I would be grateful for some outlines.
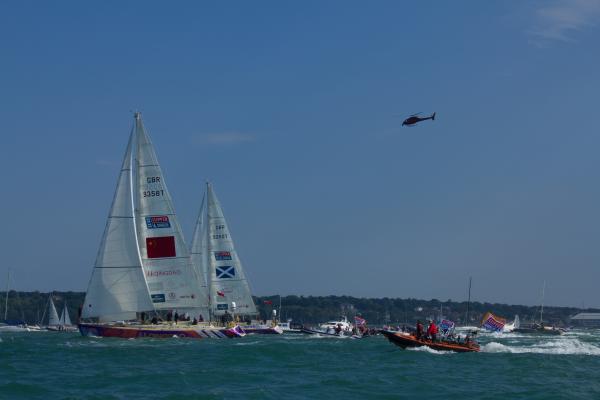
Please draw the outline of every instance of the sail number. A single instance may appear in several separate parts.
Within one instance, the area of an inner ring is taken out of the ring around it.
[[[151,197],[164,196],[164,192],[160,176],[155,176],[151,177],[146,177],[146,189],[148,190],[143,191],[143,197]]]
[[[149,197],[164,196],[164,190],[151,190],[149,191],[144,191],[143,193],[143,197]]]
[[[213,237],[211,238],[216,239],[225,239],[229,236],[226,234],[215,234],[211,236]]]

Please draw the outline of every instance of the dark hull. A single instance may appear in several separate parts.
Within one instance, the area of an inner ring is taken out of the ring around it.
[[[428,347],[440,351],[467,352],[479,352],[480,350],[479,345],[473,342],[469,344],[462,344],[447,342],[430,342],[432,341],[418,339],[412,335],[391,331],[385,331],[380,331],[389,341],[402,348],[407,349],[405,348]]]
[[[553,329],[533,328],[516,328],[511,332],[516,333],[534,334],[551,335],[561,335],[565,333],[564,330],[560,329]]]
[[[201,339],[206,338],[230,338],[244,336],[244,332],[235,328],[206,328],[183,326],[179,327],[175,326],[157,326],[141,325],[137,326],[133,325],[124,326],[120,326],[108,324],[91,324],[83,323],[78,325],[80,333],[84,336],[113,337],[126,339],[147,337],[156,338],[170,338],[175,337]]]

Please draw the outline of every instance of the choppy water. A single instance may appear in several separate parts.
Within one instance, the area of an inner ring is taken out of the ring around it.
[[[558,338],[515,334],[481,335],[482,352],[467,354],[443,353],[426,349],[402,350],[381,337],[357,340],[300,336],[252,336],[230,340],[145,339],[129,340],[81,337],[77,334],[61,333],[0,333],[0,399],[73,399],[80,398],[103,399],[226,399],[366,398],[413,399],[418,397],[448,399],[600,399],[600,331],[579,331]]]

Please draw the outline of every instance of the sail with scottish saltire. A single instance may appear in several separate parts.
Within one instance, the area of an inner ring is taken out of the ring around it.
[[[206,256],[207,280],[209,287],[209,293],[211,312],[212,316],[220,316],[226,313],[240,315],[256,315],[257,312],[243,268],[235,247],[229,228],[224,216],[222,208],[211,184],[207,182],[206,203],[207,212],[205,228],[206,240]],[[193,243],[201,242],[202,238],[195,235]],[[231,309],[235,303],[235,310]]]
[[[119,177],[111,209],[82,310],[82,320],[78,326],[83,335],[129,338],[146,337],[174,337],[207,338],[238,337],[246,334],[237,326],[222,328],[198,324],[192,321],[160,323],[161,312],[188,313],[195,316],[207,303],[206,289],[201,287],[184,240],[165,181],[152,144],[144,128],[140,113],[135,113],[134,124]],[[147,323],[150,316],[154,316],[151,324]]]

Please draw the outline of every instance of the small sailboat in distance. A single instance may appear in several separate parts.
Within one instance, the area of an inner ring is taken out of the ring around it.
[[[54,331],[58,331],[59,329],[60,323],[60,319],[57,312],[55,305],[52,298],[52,295],[50,295],[48,301],[48,324],[46,328],[48,330]]]
[[[540,311],[540,322],[531,324],[527,326],[521,326],[515,327],[512,332],[519,333],[528,333],[550,335],[562,335],[566,333],[565,329],[559,327],[553,326],[548,326],[544,323],[543,318],[543,314],[545,294],[546,280],[543,284],[542,293]]]

